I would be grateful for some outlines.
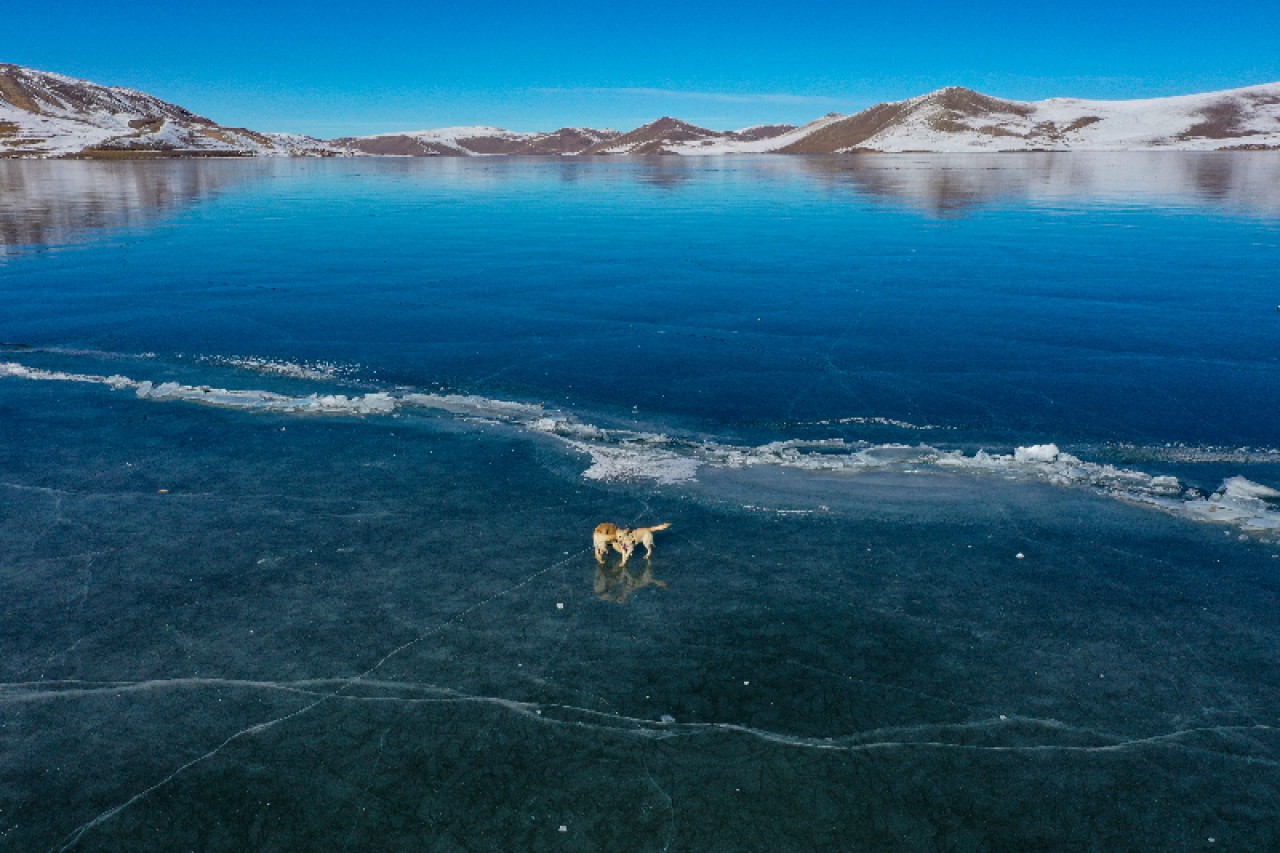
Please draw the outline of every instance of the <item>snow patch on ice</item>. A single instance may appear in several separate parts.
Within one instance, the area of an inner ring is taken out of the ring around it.
[[[327,381],[354,374],[358,368],[354,365],[325,361],[297,362],[276,358],[256,356],[214,356],[198,356],[197,361],[208,364],[233,367],[264,374],[319,381]]]
[[[675,484],[693,481],[702,462],[698,459],[660,448],[635,445],[611,446],[569,441],[569,446],[590,456],[593,464],[582,474],[587,479],[605,481],[623,481],[650,480],[660,484]]]

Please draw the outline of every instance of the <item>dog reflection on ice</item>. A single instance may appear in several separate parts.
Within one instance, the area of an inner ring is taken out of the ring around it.
[[[663,581],[653,578],[653,565],[647,562],[639,573],[634,573],[620,564],[616,566],[601,563],[596,568],[594,582],[594,592],[602,600],[625,604],[633,593],[650,585],[665,589],[668,585]]]

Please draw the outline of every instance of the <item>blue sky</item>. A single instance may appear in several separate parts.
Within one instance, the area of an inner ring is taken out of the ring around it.
[[[301,132],[326,137],[463,124],[491,124],[525,131],[577,125],[628,129],[666,114],[720,129],[767,122],[802,122],[831,111],[848,112],[948,85],[966,85],[994,95],[1023,99],[1063,96],[1110,98],[1161,96],[1280,81],[1280,1],[1246,0],[1225,3],[1098,0],[1042,6],[1033,2],[770,2],[711,0],[627,2],[368,2],[219,0],[215,2],[41,0],[6,4],[0,60],[147,91],[229,125]]]

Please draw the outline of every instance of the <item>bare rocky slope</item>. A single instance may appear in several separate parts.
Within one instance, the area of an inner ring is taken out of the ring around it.
[[[302,156],[382,155],[386,156],[603,155],[826,154],[860,152],[973,152],[1012,151],[1280,150],[1280,83],[1202,94],[1143,100],[1106,101],[1059,98],[1030,102],[1001,99],[953,86],[907,100],[881,104],[851,115],[830,114],[804,125],[762,125],[735,131],[714,131],[667,116],[629,132],[568,127],[541,133],[518,132],[489,127],[457,127],[343,138],[326,142],[309,137],[228,127],[143,93],[0,63],[0,157]]]

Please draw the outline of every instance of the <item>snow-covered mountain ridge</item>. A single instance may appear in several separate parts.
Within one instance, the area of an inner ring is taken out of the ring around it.
[[[295,134],[262,133],[242,128],[224,127],[207,118],[144,93],[122,87],[107,87],[68,76],[0,63],[0,157],[62,157],[129,158],[159,156],[332,156],[346,152],[321,141]]]
[[[618,137],[618,131],[567,127],[548,133],[510,131],[486,126],[470,126],[411,131],[362,137],[350,137],[333,140],[333,144],[352,151],[377,155],[412,156],[538,155],[579,154],[596,145]]]
[[[1039,150],[1116,151],[1127,150],[1210,150],[1246,147],[1267,148],[1280,147],[1280,82],[1226,91],[1153,99],[1110,101],[1058,98],[1032,102],[998,99],[959,87],[950,87],[904,101],[879,105],[831,124],[777,150],[781,153],[835,153],[853,151],[1016,151]]]
[[[489,128],[458,128],[337,140],[340,144],[368,152],[421,156],[544,153],[603,155],[671,154],[682,155],[750,154],[822,154],[866,152],[1102,151],[1280,149],[1280,82],[1239,89],[1167,98],[1115,101],[1056,98],[1033,102],[999,99],[960,87],[950,87],[899,102],[883,103],[852,115],[830,114],[800,127],[785,125],[758,126],[737,131],[712,131],[667,116],[622,135],[612,131],[577,131],[601,137],[597,142],[581,138],[552,152],[519,150],[532,135]],[[402,145],[391,150],[395,142],[411,138],[422,141],[416,146]]]
[[[1210,93],[1152,99],[1111,101],[1058,98],[1031,102],[1002,99],[951,86],[907,100],[880,104],[852,115],[830,114],[804,125],[759,125],[735,131],[714,131],[667,116],[623,134],[615,130],[567,127],[551,132],[519,132],[484,126],[408,131],[323,141],[295,134],[267,133],[227,127],[141,92],[0,63],[0,157],[293,156],[341,156],[345,155],[424,156],[815,154],[863,152],[1120,151],[1183,150],[1280,150],[1280,82]]]

